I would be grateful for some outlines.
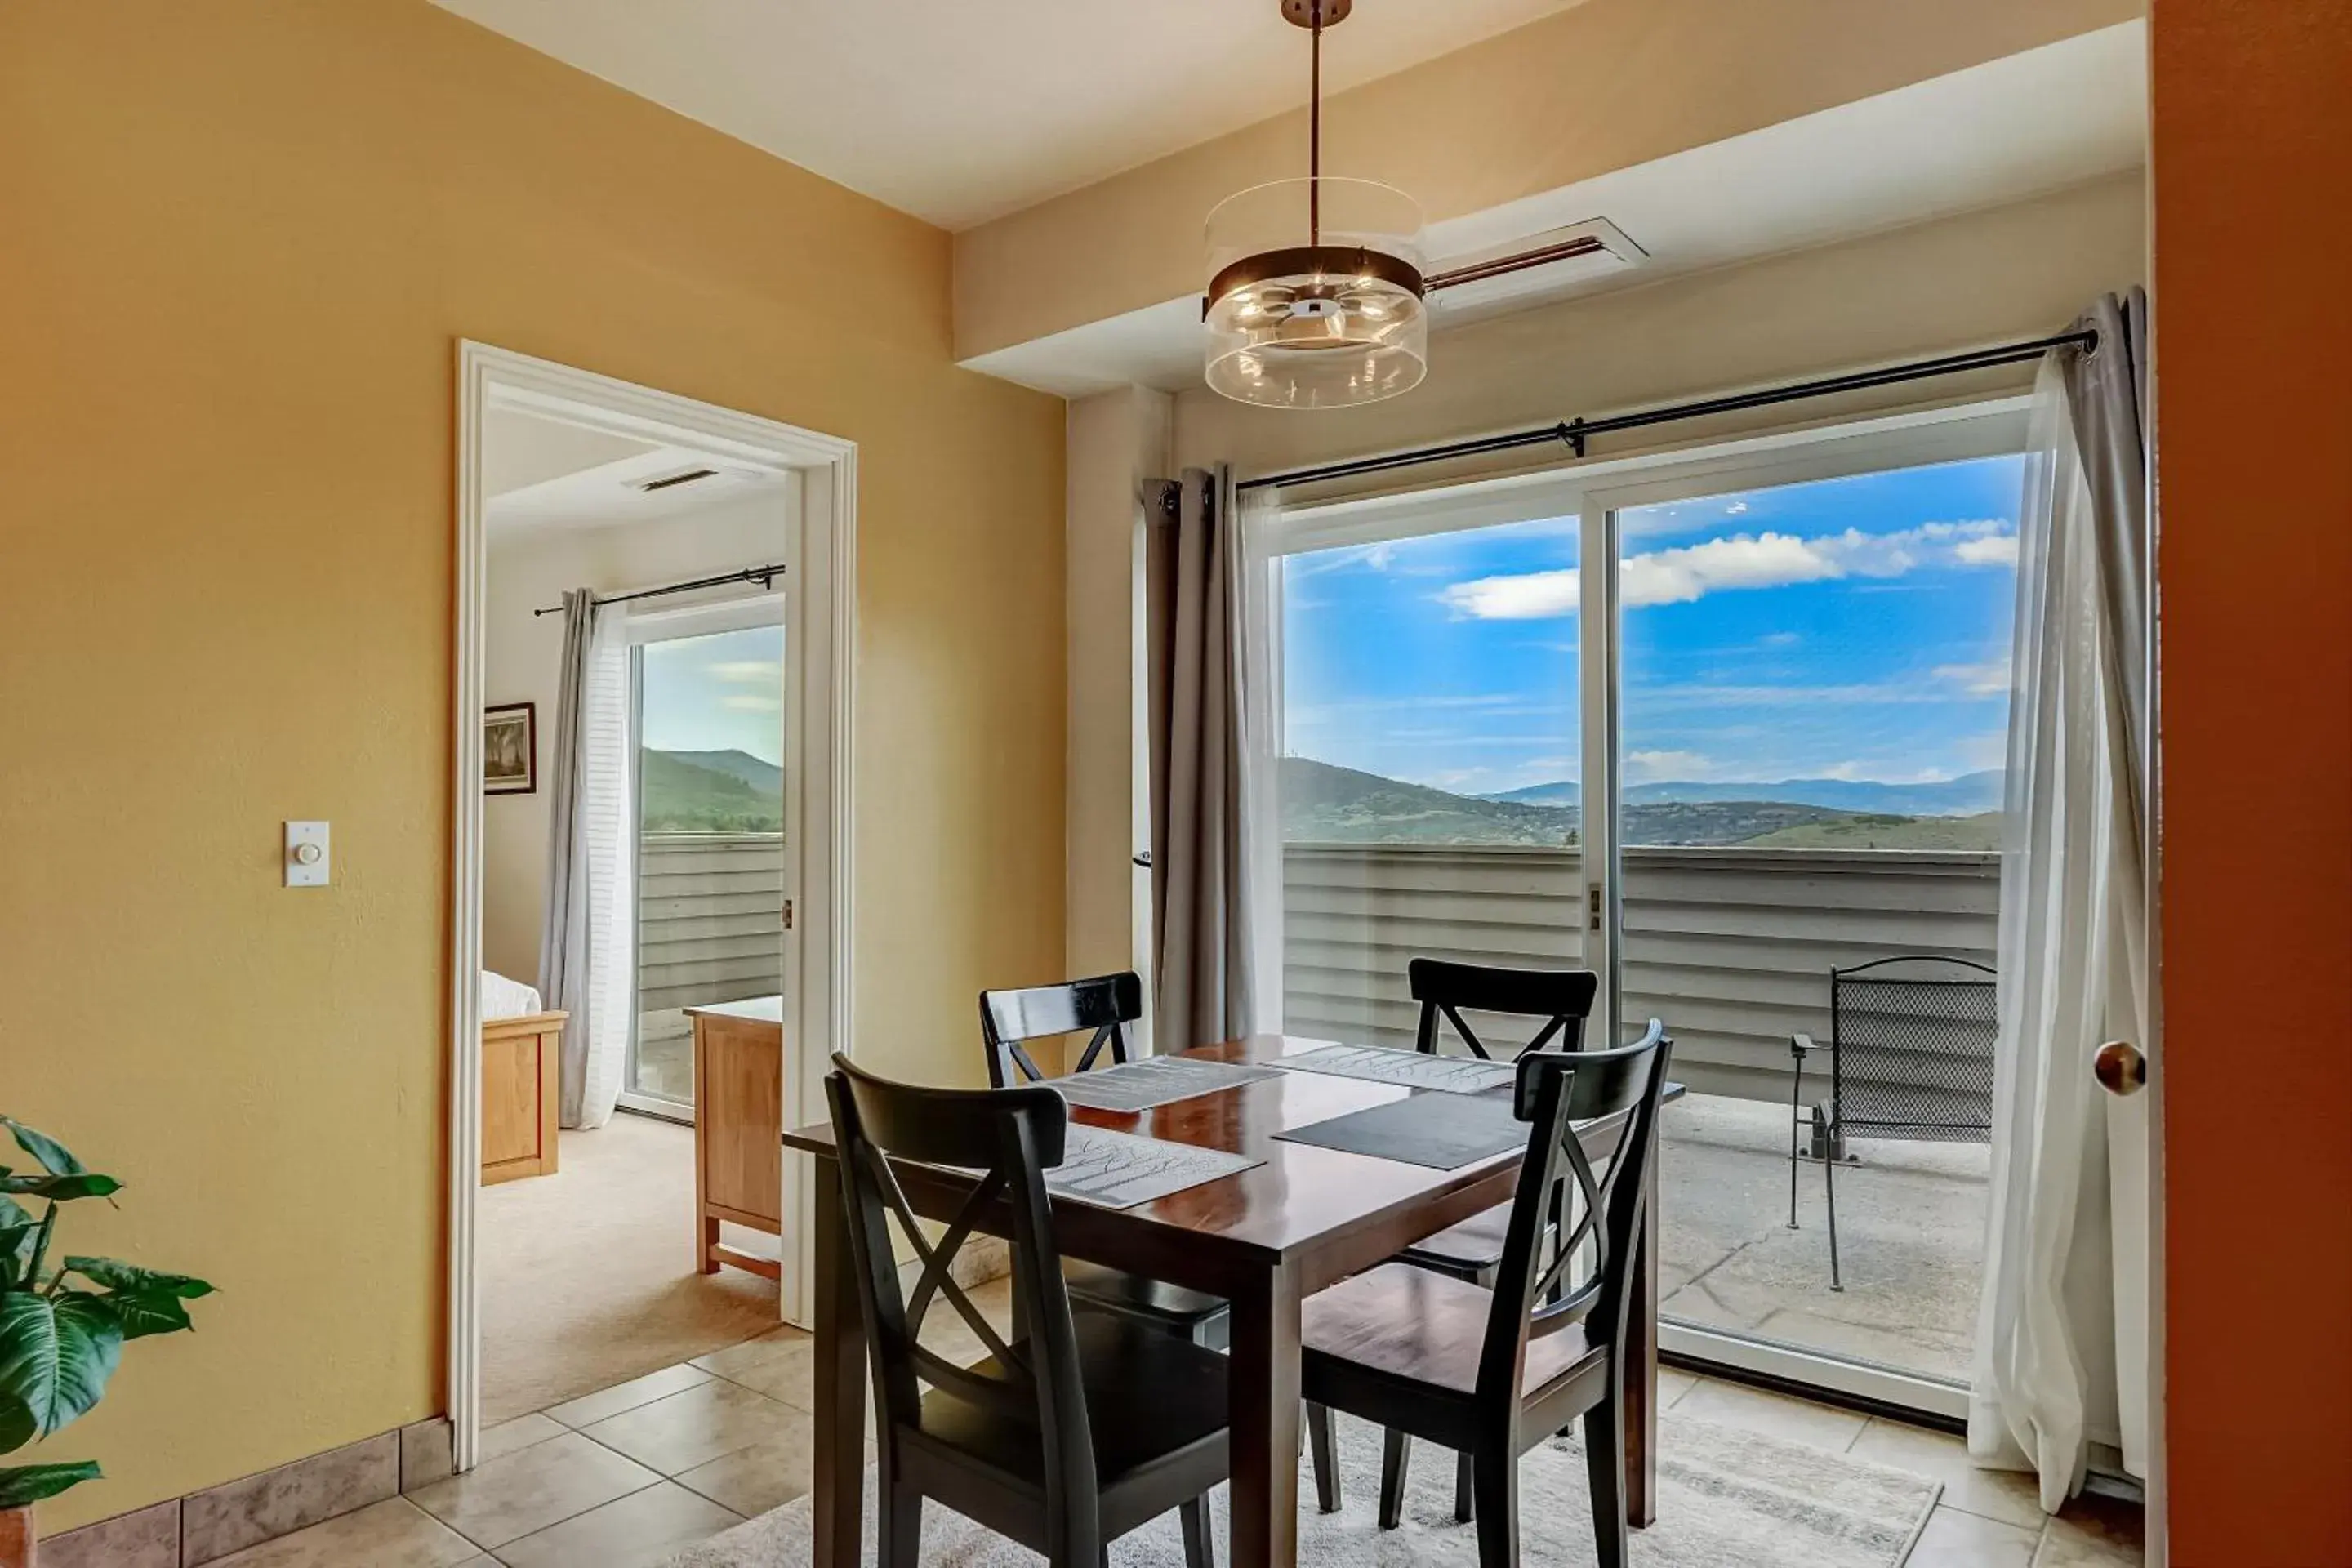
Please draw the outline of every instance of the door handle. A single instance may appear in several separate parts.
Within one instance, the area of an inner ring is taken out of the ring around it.
[[[2095,1053],[2094,1072],[2098,1081],[2107,1091],[2119,1097],[2126,1097],[2140,1091],[2147,1083],[2147,1064],[2143,1054],[2129,1042],[2117,1040],[2105,1043]]]
[[[1132,855],[1131,858],[1133,866],[1143,868],[1150,868],[1153,863],[1150,852],[1144,849]]]

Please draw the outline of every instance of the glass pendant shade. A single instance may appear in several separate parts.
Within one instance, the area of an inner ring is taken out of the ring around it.
[[[1241,192],[1216,206],[1207,222],[1206,382],[1216,393],[1268,407],[1314,408],[1360,405],[1404,393],[1419,384],[1426,371],[1428,321],[1423,292],[1421,208],[1410,196],[1372,181],[1326,177],[1283,180]]]

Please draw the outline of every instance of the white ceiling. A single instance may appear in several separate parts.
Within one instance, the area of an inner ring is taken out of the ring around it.
[[[1281,19],[1273,0],[435,0],[445,8],[852,188],[946,228],[964,228],[1302,105],[1307,100],[1307,36]],[[1576,0],[1364,0],[1324,44],[1327,92],[1387,75],[1570,6]]]
[[[618,526],[671,518],[753,495],[781,492],[790,480],[784,473],[758,470],[690,447],[654,444],[514,409],[492,407],[485,415],[482,466],[486,527],[493,541],[507,541],[528,532]],[[699,468],[717,469],[710,477],[647,492],[640,488],[646,482]]]
[[[1612,221],[1649,255],[1640,267],[1519,292],[1500,308],[1517,309],[1819,245],[2018,200],[2126,171],[2145,163],[2147,108],[2145,25],[2136,20],[1431,226],[1427,238],[1432,260],[1441,264],[1596,217]],[[1177,390],[1200,384],[1200,300],[1192,295],[969,360],[967,366],[1062,395],[1080,395],[1131,382]],[[1437,310],[1435,328],[1491,312]]]

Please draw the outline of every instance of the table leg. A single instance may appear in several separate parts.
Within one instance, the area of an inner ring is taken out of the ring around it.
[[[1657,1345],[1660,1186],[1655,1163],[1657,1152],[1654,1129],[1650,1168],[1651,1175],[1633,1272],[1633,1297],[1627,1314],[1624,1430],[1628,1522],[1636,1529],[1650,1526],[1656,1517]]]
[[[1233,1568],[1291,1568],[1297,1560],[1300,1406],[1300,1291],[1297,1268],[1278,1266],[1232,1297],[1229,1373],[1233,1475],[1231,1488],[1231,1558]]]
[[[866,1351],[838,1163],[821,1157],[814,1161],[814,1436],[813,1504],[813,1563],[816,1568],[860,1568],[865,1448]]]

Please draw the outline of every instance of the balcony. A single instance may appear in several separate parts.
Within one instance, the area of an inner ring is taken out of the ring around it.
[[[693,1098],[691,1031],[683,1008],[776,994],[782,990],[782,835],[775,833],[689,834],[646,834],[639,842],[637,946],[639,1016],[632,1087],[637,1093],[688,1103]]]
[[[1798,1230],[1790,1230],[1790,1033],[1829,1040],[1828,970],[1903,952],[1993,961],[1999,857],[1973,852],[1670,847],[1624,849],[1624,1014],[1664,1018],[1676,1042],[1674,1074],[1692,1090],[1662,1118],[1662,1288],[1667,1317],[1955,1380],[1967,1378],[1987,1213],[1989,1152],[1982,1145],[1856,1142],[1838,1172],[1839,1232],[1846,1289],[1831,1291],[1822,1165],[1809,1160],[1798,1168]],[[1588,924],[1576,851],[1510,846],[1292,845],[1285,853],[1285,1028],[1292,1034],[1410,1047],[1417,1017],[1404,984],[1407,961],[1423,955],[1489,963],[1580,964]],[[1825,1089],[1826,1059],[1817,1056],[1804,1089],[1808,1101]]]

